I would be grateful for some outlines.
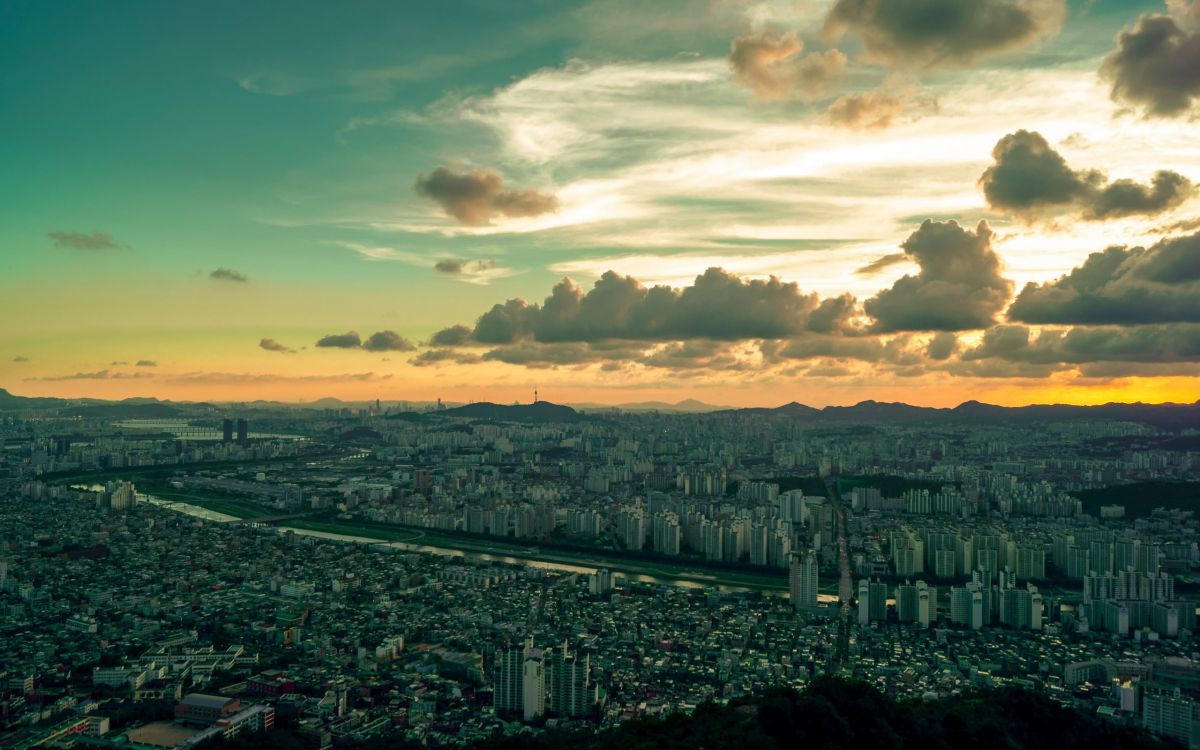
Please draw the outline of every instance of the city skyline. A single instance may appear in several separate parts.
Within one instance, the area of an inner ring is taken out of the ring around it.
[[[526,401],[536,385],[554,403],[614,404],[692,399],[719,406],[846,405],[872,399],[946,408],[970,400],[1006,404],[1195,401],[1200,393],[1200,135],[1196,130],[1200,4],[1183,0],[991,0],[969,4],[856,1],[663,3],[594,0],[573,3],[463,4],[442,8],[215,3],[202,10],[135,2],[61,11],[35,5],[5,10],[0,59],[13,74],[0,84],[0,160],[11,191],[1,206],[0,386],[17,395],[205,401]]]

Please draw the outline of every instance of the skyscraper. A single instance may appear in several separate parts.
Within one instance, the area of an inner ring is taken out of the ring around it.
[[[531,654],[525,658],[523,665],[523,672],[521,693],[522,697],[522,713],[524,720],[529,721],[545,713],[545,672],[543,660]]]
[[[248,424],[247,420],[243,418],[239,418],[237,421],[237,439],[239,443],[244,444],[248,441]]]
[[[790,596],[793,607],[798,610],[815,608],[817,604],[818,584],[818,565],[814,550],[792,553],[790,563]]]
[[[225,418],[223,421],[223,436],[222,438],[223,442],[228,443],[233,441],[233,428],[234,430],[233,420],[229,418]]]

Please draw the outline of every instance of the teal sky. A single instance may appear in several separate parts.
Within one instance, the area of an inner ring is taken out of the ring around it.
[[[286,378],[371,372],[411,398],[434,376],[428,369],[401,367],[411,351],[381,361],[377,354],[304,350],[325,334],[391,330],[419,345],[448,324],[469,324],[494,304],[516,297],[539,302],[565,274],[587,289],[607,269],[681,288],[710,265],[752,279],[776,275],[822,297],[848,293],[865,300],[916,267],[903,262],[875,276],[854,271],[891,252],[925,219],[992,222],[1007,275],[1017,283],[1053,280],[1113,240],[1141,242],[1161,217],[1088,227],[1021,225],[985,202],[976,184],[998,138],[1021,128],[1041,132],[1073,165],[1144,182],[1156,168],[1175,168],[1194,180],[1197,140],[1183,120],[1124,119],[1096,72],[1118,33],[1145,12],[1167,12],[1160,1],[1070,2],[1054,30],[993,55],[947,65],[878,61],[860,33],[834,39],[821,31],[832,0],[653,2],[480,2],[0,2],[0,251],[1,383],[20,393],[119,385],[57,378],[112,368],[111,362],[150,358],[162,368],[119,391],[189,395],[178,378],[203,371],[252,376],[277,370],[284,358],[257,345],[268,337],[301,351],[287,360]],[[815,95],[765,96],[740,83],[728,60],[735,37],[795,34],[807,53],[840,51],[848,60],[837,84]],[[466,224],[414,186],[437,168],[494,172],[511,192],[527,189],[554,201],[554,209]],[[885,128],[852,131],[831,126],[826,112],[838,96],[898,91],[904,112]],[[767,401],[793,381],[786,376],[738,380],[726,372],[697,388],[750,389]],[[661,390],[663,373],[633,366],[623,381],[593,372],[597,388]],[[111,247],[90,250],[54,240],[53,232],[111,236]],[[485,376],[464,359],[439,375],[477,386]],[[528,380],[518,365],[505,365],[499,382]],[[213,279],[217,268],[233,270],[247,282]],[[439,272],[437,262],[457,261],[460,273]],[[822,381],[836,401],[842,383]]]

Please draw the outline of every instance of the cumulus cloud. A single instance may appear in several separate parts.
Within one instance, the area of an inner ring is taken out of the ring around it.
[[[295,350],[285,345],[278,342],[272,338],[262,338],[259,343],[260,348],[268,351],[286,353],[294,353]]]
[[[1065,12],[1065,0],[869,0],[837,0],[830,9],[825,22],[826,33],[835,37],[847,32],[861,37],[869,60],[902,67],[964,66],[993,55],[1022,48],[1044,37],[1057,33]]]
[[[512,218],[536,216],[556,211],[560,204],[555,196],[532,188],[516,189],[506,188],[502,178],[494,171],[482,169],[459,173],[440,165],[428,176],[422,175],[417,178],[415,187],[418,194],[437,202],[447,214],[463,224],[474,226],[487,225],[496,214]]]
[[[1077,214],[1086,219],[1098,220],[1134,215],[1152,215],[1175,208],[1193,195],[1194,187],[1188,179],[1175,172],[1163,170],[1156,173],[1148,186],[1128,179],[1110,180],[1098,170],[1073,170],[1039,133],[1020,130],[1000,138],[993,150],[994,163],[981,175],[980,183],[990,207],[1027,219],[1033,219],[1066,214]]]
[[[57,231],[47,232],[47,237],[53,240],[56,247],[85,250],[106,250],[121,249],[125,247],[117,242],[111,234],[94,230],[90,233]]]
[[[958,349],[958,340],[956,335],[951,332],[939,332],[930,339],[926,346],[925,354],[929,359],[934,360],[941,361],[949,359]]]
[[[880,272],[893,265],[906,261],[909,257],[904,253],[892,253],[880,257],[855,271],[856,274],[863,275],[873,275]]]
[[[874,330],[882,332],[927,330],[936,331],[952,331],[985,328],[992,324],[1011,296],[1012,282],[1002,277],[1000,261],[991,244],[993,234],[986,222],[981,221],[974,232],[962,228],[954,221],[939,223],[928,220],[901,245],[905,252],[921,269],[917,275],[906,275],[865,303],[865,311],[876,319]]]
[[[391,330],[385,330],[374,333],[361,344],[364,349],[370,351],[414,351],[417,347],[410,341]]]
[[[1132,324],[1186,322],[1200,322],[1200,233],[1187,236],[1165,239],[1148,248],[1113,247],[1090,255],[1081,266],[1052,282],[1026,284],[1007,313],[1011,320],[1037,324]]]
[[[772,278],[765,280],[744,280],[719,268],[710,268],[681,290],[665,286],[646,287],[633,278],[608,271],[586,292],[567,278],[558,284],[540,306],[516,298],[495,306],[478,319],[473,328],[456,327],[437,332],[431,343],[447,346],[457,344],[508,344],[524,340],[551,342],[620,340],[663,341],[699,339],[734,340],[760,338],[785,338],[811,331],[854,332],[855,301],[847,296],[823,301],[815,294],[803,294],[795,283]]]
[[[152,360],[146,359],[141,359],[136,362],[134,366],[141,367],[157,367],[157,362]]]
[[[321,338],[316,342],[315,346],[322,348],[361,348],[362,344],[362,340],[359,334],[355,331],[350,331],[344,334],[335,334],[327,335]]]
[[[1187,114],[1200,99],[1200,37],[1199,4],[1175,3],[1173,16],[1153,13],[1141,15],[1132,29],[1123,30],[1117,37],[1117,48],[1104,59],[1099,73],[1111,84],[1112,100],[1134,107],[1150,117],[1173,117]]]
[[[214,280],[241,283],[246,283],[248,280],[246,276],[235,270],[223,267],[220,267],[210,272],[209,277]]]
[[[835,48],[819,53],[815,52],[802,56],[803,44],[792,32],[775,37],[765,32],[757,35],[737,37],[732,41],[729,63],[737,80],[754,91],[756,95],[764,99],[783,98],[793,96],[805,100],[816,99],[826,94],[840,82],[845,72],[846,56]]]
[[[433,346],[443,346],[450,347],[461,346],[470,342],[473,334],[472,328],[459,324],[437,331],[431,338],[429,344]]]

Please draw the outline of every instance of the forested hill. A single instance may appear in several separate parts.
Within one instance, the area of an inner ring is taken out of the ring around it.
[[[705,704],[690,715],[630,721],[600,733],[547,732],[489,739],[470,746],[480,750],[799,750],[1096,750],[1162,750],[1183,747],[1151,736],[1138,727],[1116,723],[1065,707],[1037,694],[1016,689],[985,691],[964,697],[921,702],[894,702],[866,684],[837,679],[819,679],[803,692],[776,688],[759,697],[723,705]],[[266,736],[246,736],[216,746],[223,748],[292,748],[300,746],[286,732],[278,731]],[[378,738],[352,746],[366,750],[418,748],[396,739]]]

